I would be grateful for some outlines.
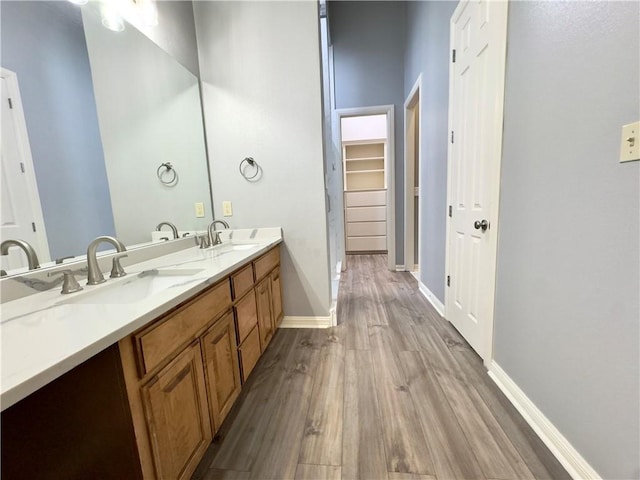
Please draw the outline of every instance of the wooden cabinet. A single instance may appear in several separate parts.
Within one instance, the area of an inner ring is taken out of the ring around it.
[[[254,368],[282,317],[279,246],[242,265],[230,275],[119,341],[2,413],[2,476],[9,478],[84,478],[166,480],[190,478],[240,393],[242,379],[246,379]]]
[[[194,342],[146,384],[142,388],[142,396],[146,414],[157,477],[164,479],[181,479],[190,477],[211,441],[212,435],[208,412],[202,360],[199,342]]]
[[[272,307],[272,315],[273,319],[274,329],[278,328],[283,318],[282,302],[282,298],[280,276],[280,270],[281,269],[277,268],[272,271],[270,275],[271,293],[272,299],[271,303]]]
[[[202,348],[204,358],[211,418],[214,432],[218,430],[240,393],[241,386],[237,347],[236,332],[233,315],[230,311],[212,327],[202,338]]]
[[[261,348],[259,330],[258,325],[252,330],[239,348],[241,364],[241,370],[243,382],[247,379],[260,357],[261,352]]]
[[[271,279],[268,277],[255,286],[258,318],[258,324],[260,336],[261,351],[264,351],[271,339],[274,333],[274,323],[272,311]]]

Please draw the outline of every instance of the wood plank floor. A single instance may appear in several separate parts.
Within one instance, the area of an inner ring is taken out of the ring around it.
[[[463,479],[507,480],[515,479],[570,479],[567,473],[490,379],[480,359],[447,320],[443,320],[419,292],[414,278],[408,273],[389,272],[383,255],[348,255],[346,272],[342,275],[338,303],[338,326],[325,330],[279,329],[245,386],[243,392],[194,475],[195,480],[242,479],[293,479],[297,480],[382,479],[394,480]]]

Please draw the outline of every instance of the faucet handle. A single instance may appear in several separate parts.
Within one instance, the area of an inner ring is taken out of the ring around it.
[[[222,243],[222,241],[220,238],[220,231],[215,231],[215,237],[213,240],[213,245],[218,245]]]
[[[75,272],[70,269],[66,269],[61,271],[55,272],[48,272],[47,276],[63,275],[63,283],[62,287],[61,294],[68,294],[76,292],[83,290],[83,288],[76,279],[74,274]]]
[[[208,237],[205,235],[204,235],[200,237],[200,244],[199,248],[201,249],[205,249],[209,247],[210,245]]]
[[[126,253],[121,255],[117,255],[113,257],[111,275],[110,273],[110,278],[117,278],[122,277],[126,275],[124,268],[120,265],[120,259],[128,256]]]

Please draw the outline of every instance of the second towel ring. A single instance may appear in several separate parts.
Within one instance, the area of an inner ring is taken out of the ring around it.
[[[165,162],[160,165],[157,170],[157,176],[161,183],[167,186],[175,186],[178,182],[179,178],[177,172],[170,162]],[[166,169],[163,171],[162,169]]]

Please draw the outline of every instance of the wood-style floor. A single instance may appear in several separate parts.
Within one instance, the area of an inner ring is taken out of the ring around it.
[[[492,382],[481,361],[452,326],[438,314],[419,292],[415,279],[408,273],[388,272],[385,256],[377,255],[348,256],[347,270],[342,274],[338,305],[338,326],[327,330],[279,329],[245,386],[240,398],[193,478],[198,479],[386,479],[390,480],[467,479],[507,480],[512,479],[569,479],[568,474]]]

